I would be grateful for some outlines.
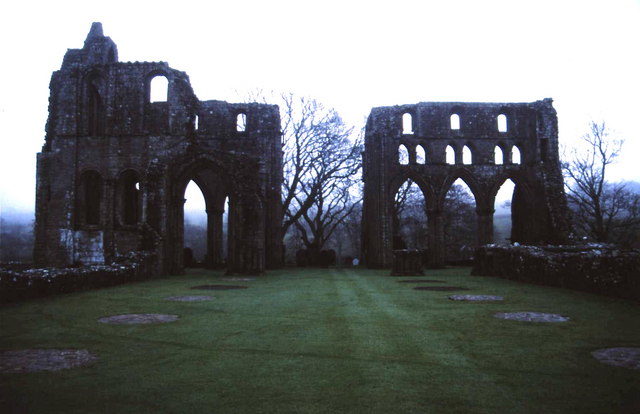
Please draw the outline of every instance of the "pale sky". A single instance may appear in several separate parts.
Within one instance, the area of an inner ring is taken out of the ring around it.
[[[371,107],[432,101],[488,101],[525,102],[551,97],[559,114],[560,142],[570,146],[587,130],[589,120],[604,120],[627,142],[619,163],[612,171],[611,179],[640,180],[640,167],[636,158],[640,155],[640,0],[576,1],[362,1],[217,1],[195,2],[184,0],[169,2],[117,1],[101,2],[81,1],[13,2],[3,5],[0,20],[3,58],[0,67],[0,207],[33,210],[35,193],[35,155],[43,145],[48,99],[48,85],[52,72],[60,67],[66,48],[81,48],[93,20],[103,22],[104,33],[117,43],[120,61],[167,61],[173,68],[187,72],[198,98],[237,101],[245,92],[259,88],[267,90],[288,90],[316,98],[337,108],[346,120],[360,128]]]

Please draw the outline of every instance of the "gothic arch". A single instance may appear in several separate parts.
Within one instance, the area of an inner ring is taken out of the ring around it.
[[[427,209],[435,208],[436,194],[432,186],[420,175],[412,172],[403,172],[392,178],[389,183],[389,197],[388,195],[387,205],[392,205],[394,201],[395,196],[403,184],[409,180],[415,183],[419,187],[426,202]]]
[[[437,205],[441,210],[447,193],[457,179],[461,179],[469,188],[474,198],[477,207],[484,198],[483,195],[483,190],[480,184],[473,174],[468,170],[464,168],[459,168],[452,171],[447,174],[438,192]]]

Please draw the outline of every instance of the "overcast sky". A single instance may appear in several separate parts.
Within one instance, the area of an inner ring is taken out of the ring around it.
[[[491,101],[520,102],[552,97],[559,115],[560,142],[570,146],[587,130],[589,120],[604,120],[627,142],[617,167],[611,171],[611,179],[640,180],[640,126],[640,0],[577,1],[351,1],[217,1],[195,2],[183,0],[168,2],[117,1],[99,2],[83,1],[13,2],[3,5],[0,20],[0,34],[3,55],[0,70],[0,207],[6,211],[10,207],[33,210],[35,193],[35,155],[43,144],[51,73],[60,67],[66,48],[81,48],[92,21],[102,21],[105,34],[117,43],[120,61],[167,61],[173,68],[187,72],[198,98],[237,101],[247,91],[258,88],[289,91],[312,96],[336,107],[346,120],[360,128],[371,107],[429,101]]]

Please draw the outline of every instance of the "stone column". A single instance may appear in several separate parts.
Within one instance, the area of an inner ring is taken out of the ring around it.
[[[485,244],[489,244],[493,242],[493,221],[494,209],[486,207],[484,208],[476,208],[477,218],[477,247],[481,246]]]
[[[100,219],[103,232],[103,251],[105,263],[108,263],[114,259],[116,254],[116,249],[114,236],[115,222],[114,223],[116,203],[115,205],[116,180],[112,179],[103,179],[103,189],[100,212],[101,216]]]
[[[444,231],[442,210],[438,209],[427,209],[428,235],[429,267],[436,268],[444,266],[445,260],[444,237]]]
[[[224,260],[223,255],[223,210],[215,209],[206,209],[207,217],[207,251],[205,261],[207,268],[220,268],[223,264]]]

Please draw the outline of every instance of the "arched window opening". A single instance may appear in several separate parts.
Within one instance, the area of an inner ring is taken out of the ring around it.
[[[229,233],[229,218],[230,212],[229,201],[229,197],[226,197],[224,201],[223,207],[224,209],[222,223],[222,260],[226,263],[228,260]]]
[[[470,148],[466,145],[463,148],[462,154],[463,158],[463,164],[468,165],[472,164],[473,160],[472,152]]]
[[[194,267],[203,262],[207,251],[207,231],[208,219],[206,209],[206,205],[203,193],[200,188],[194,181],[190,181],[186,188],[184,197],[185,201],[184,206],[184,267]]]
[[[399,163],[402,165],[408,165],[409,163],[409,153],[407,148],[405,145],[401,144],[398,149]]]
[[[122,224],[127,225],[134,225],[139,222],[140,208],[140,187],[138,175],[135,171],[129,170],[121,174],[119,186],[121,215]]]
[[[498,114],[497,121],[498,131],[501,132],[507,132],[507,119],[506,115],[502,114],[500,114],[499,116]]]
[[[494,204],[493,233],[493,242],[500,244],[509,244],[511,241],[512,217],[512,202],[515,186],[514,182],[510,179],[507,179],[501,186],[495,197]]]
[[[393,249],[427,249],[427,220],[425,198],[420,188],[411,180],[407,180],[399,189],[395,196],[393,206],[392,216],[393,242]]]
[[[500,146],[495,146],[494,151],[494,164],[496,165],[500,165],[504,164],[504,155],[502,149],[501,150]]]
[[[454,148],[450,145],[448,145],[445,152],[446,164],[453,165],[455,164],[455,152]]]
[[[416,148],[416,163],[419,164],[425,164],[426,162],[426,152],[423,146],[419,144]]]
[[[150,102],[166,102],[168,97],[168,79],[163,75],[157,75],[151,79],[150,84]]]
[[[236,131],[239,132],[245,132],[246,130],[247,119],[246,114],[242,113],[239,113],[236,118]]]
[[[104,126],[104,107],[96,82],[98,82],[94,79],[89,82],[88,89],[88,106],[87,110],[88,114],[88,135],[95,136],[103,135],[104,131],[103,124]]]
[[[521,153],[518,147],[514,145],[512,148],[511,159],[512,164],[521,164]]]
[[[196,115],[194,117],[194,129],[196,132],[199,128],[199,117],[200,116]]]
[[[100,215],[102,192],[102,179],[99,173],[95,171],[86,171],[82,176],[81,180],[83,195],[82,199],[83,203],[83,208],[84,224],[89,225],[99,225],[101,214]]]
[[[404,113],[402,116],[403,134],[413,134],[413,132],[412,115],[408,113]]]
[[[460,118],[458,114],[452,114],[450,117],[450,129],[453,130],[459,130],[460,128]]]
[[[477,223],[476,204],[474,196],[467,184],[460,177],[452,185],[445,195],[445,199],[443,205],[443,225],[445,248],[445,261],[452,263],[457,263],[466,262],[472,259],[477,242]]]

